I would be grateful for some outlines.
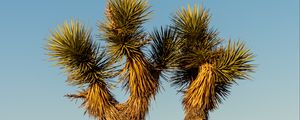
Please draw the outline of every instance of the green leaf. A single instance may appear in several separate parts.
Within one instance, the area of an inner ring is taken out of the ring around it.
[[[216,73],[219,81],[232,81],[236,79],[249,79],[250,76],[249,73],[253,72],[255,67],[254,65],[249,62],[252,62],[254,58],[254,57],[253,53],[248,49],[245,46],[245,44],[239,41],[237,42],[233,42],[229,41],[227,48],[221,48],[223,49],[216,62]]]
[[[170,70],[175,68],[179,65],[177,64],[181,57],[180,53],[180,49],[182,45],[179,40],[180,39],[176,31],[175,31],[169,27],[164,28],[160,27],[162,28],[160,30],[156,29],[154,31],[150,36],[150,38],[152,41],[150,45],[151,50],[150,52],[150,56],[152,63],[157,70],[163,70],[168,69]]]
[[[92,37],[90,31],[84,27],[85,26],[77,21],[70,20],[70,23],[66,22],[61,26],[58,26],[57,30],[53,31],[48,41],[47,49],[49,50],[48,55],[51,56],[50,60],[56,61],[58,65],[65,69],[69,74],[68,82],[72,85],[77,85],[81,86],[88,83],[92,83],[99,82],[105,84],[103,81],[104,79],[112,77],[113,74],[107,74],[107,72],[114,73],[113,68],[109,66],[109,62],[105,56],[104,51],[101,53],[99,53],[99,45],[92,41]]]
[[[140,53],[140,48],[148,41],[146,33],[143,30],[142,25],[148,18],[151,12],[149,12],[149,6],[147,2],[142,0],[109,0],[107,5],[106,12],[106,16],[107,20],[104,22],[100,22],[99,29],[101,33],[101,37],[108,43],[108,52],[111,56],[115,56],[116,59],[122,59],[123,56],[131,57],[133,53]]]

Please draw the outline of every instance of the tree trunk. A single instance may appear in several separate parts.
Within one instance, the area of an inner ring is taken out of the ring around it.
[[[213,72],[213,66],[207,63],[200,66],[199,69],[197,77],[191,82],[187,90],[184,95],[184,98],[182,104],[184,105],[185,113],[185,119],[183,120],[208,120],[208,111],[215,107],[217,101],[215,101],[215,84]]]

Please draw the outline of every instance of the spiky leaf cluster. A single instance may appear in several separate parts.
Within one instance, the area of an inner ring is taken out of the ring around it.
[[[133,53],[139,53],[140,48],[147,42],[146,34],[143,30],[142,25],[148,18],[150,14],[149,10],[149,6],[147,2],[142,0],[108,0],[106,11],[106,16],[107,20],[105,22],[101,22],[99,26],[100,31],[102,32],[101,36],[104,40],[108,42],[108,49],[109,54],[116,58],[120,59],[124,55],[131,57]]]
[[[198,74],[198,66],[199,66],[205,63],[210,63],[216,58],[217,54],[216,47],[221,43],[222,39],[217,36],[218,32],[210,28],[209,29],[209,24],[210,18],[207,10],[200,7],[195,6],[192,9],[189,5],[188,8],[177,12],[172,18],[173,24],[173,28],[177,30],[181,40],[182,44],[183,44],[180,50],[183,57],[182,58],[179,63],[179,66],[182,71],[178,71],[176,76],[174,80],[174,85],[185,86],[189,84],[189,82],[196,78]]]
[[[192,9],[189,5],[187,9],[184,8],[175,14],[172,19],[173,23],[172,25],[174,29],[178,31],[182,45],[180,52],[182,57],[178,63],[179,70],[177,71],[172,84],[179,87],[184,93],[183,103],[185,110],[185,120],[208,119],[208,112],[217,108],[219,103],[229,95],[231,85],[238,79],[248,79],[249,75],[248,73],[253,71],[253,65],[248,63],[253,60],[253,54],[248,50],[242,42],[235,42],[232,44],[229,40],[228,46],[223,46],[219,44],[224,40],[218,37],[218,32],[215,30],[209,27],[210,17],[207,10],[195,6]]]
[[[101,82],[105,79],[115,76],[111,73],[113,73],[112,68],[109,63],[105,57],[105,52],[99,52],[99,45],[92,40],[91,32],[87,29],[82,24],[77,21],[72,21],[69,23],[65,22],[65,25],[59,26],[57,30],[52,32],[52,35],[49,40],[47,48],[49,51],[48,55],[51,56],[51,60],[57,61],[57,65],[58,65],[65,69],[69,74],[69,78],[67,82],[73,85],[79,85],[81,86],[90,83],[94,83]]]
[[[180,59],[181,58],[179,49],[181,48],[182,44],[181,42],[180,44],[180,39],[176,31],[169,27],[163,28],[161,26],[161,29],[155,29],[153,33],[150,34],[150,38],[152,41],[150,45],[151,50],[150,53],[151,62],[156,70],[160,71],[164,70],[168,70],[163,73],[165,73],[165,74],[161,76],[166,79],[167,75],[167,73],[165,72],[170,72],[174,70],[178,65],[178,62]]]

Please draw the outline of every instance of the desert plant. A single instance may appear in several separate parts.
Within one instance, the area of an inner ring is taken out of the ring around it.
[[[49,51],[49,56],[68,73],[68,83],[84,88],[76,94],[65,95],[73,99],[83,99],[82,106],[86,109],[86,113],[100,120],[143,120],[148,111],[148,108],[151,100],[159,90],[159,76],[165,76],[164,72],[174,66],[176,58],[176,33],[167,27],[160,30],[156,30],[152,33],[148,33],[143,30],[142,25],[149,17],[149,6],[146,1],[138,0],[108,0],[106,12],[106,20],[99,23],[100,39],[106,42],[105,49],[101,49],[100,45],[92,39],[91,33],[84,25],[77,21],[66,22],[63,26],[59,26],[57,30],[53,31],[48,43],[47,48]],[[123,87],[128,90],[130,95],[128,99],[125,103],[119,103],[113,96],[110,91],[111,88],[108,80],[117,76],[123,83]],[[147,45],[149,46],[148,55],[145,54],[146,50],[141,49]]]
[[[236,82],[237,79],[248,79],[249,75],[248,73],[253,71],[254,66],[248,62],[253,61],[253,54],[245,46],[243,42],[232,42],[230,39],[228,45],[222,45],[223,38],[218,37],[218,31],[209,27],[210,17],[208,11],[200,7],[194,6],[192,9],[189,5],[188,8],[179,11],[172,17],[173,25],[172,23],[173,28],[177,30],[178,35],[182,44],[180,51],[182,57],[179,62],[179,68],[172,80],[173,81],[172,85],[179,87],[184,94],[182,103],[185,111],[185,120],[208,120],[209,111],[212,111],[217,108],[219,103],[229,95],[231,85]]]
[[[146,1],[142,0],[108,0],[105,13],[106,19],[98,24],[100,42],[94,40],[90,30],[77,20],[72,20],[63,24],[53,31],[48,41],[47,48],[50,60],[56,61],[57,65],[64,69],[68,76],[67,82],[71,85],[78,86],[81,90],[74,94],[67,94],[66,96],[72,99],[79,99],[83,101],[82,106],[89,115],[99,120],[144,120],[151,102],[160,88],[160,78],[170,80],[172,84],[177,86],[184,92],[183,101],[185,112],[185,120],[203,120],[208,119],[208,112],[216,109],[221,100],[228,95],[230,86],[238,79],[246,79],[249,77],[248,72],[253,72],[253,65],[248,63],[254,59],[252,53],[240,42],[229,42],[228,45],[221,45],[222,39],[218,37],[217,31],[209,28],[209,21],[210,17],[207,11],[196,6],[193,9],[189,7],[178,12],[172,17],[173,24],[167,27],[162,27],[150,33],[144,31],[143,24],[148,20],[151,13],[150,7]],[[123,103],[120,103],[116,100],[111,91],[118,82],[110,82],[112,81],[119,81],[123,84],[123,88],[129,92],[129,99]],[[176,73],[169,79],[172,74],[167,73]]]

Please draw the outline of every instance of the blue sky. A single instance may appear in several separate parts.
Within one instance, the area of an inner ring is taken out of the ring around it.
[[[211,26],[218,29],[221,37],[228,39],[241,40],[245,41],[257,57],[254,63],[258,65],[256,73],[252,74],[253,78],[251,81],[240,80],[239,84],[233,87],[231,94],[225,102],[220,105],[219,109],[210,114],[211,120],[299,120],[299,0],[226,0],[221,1],[211,0],[171,0],[149,0],[153,11],[152,19],[146,23],[145,27],[149,32],[155,27],[170,24],[170,17],[176,10],[189,4],[202,4],[205,8],[209,9],[212,16]],[[71,101],[63,96],[64,94],[73,93],[77,90],[75,87],[67,86],[64,81],[66,77],[59,68],[53,67],[53,63],[48,62],[48,58],[44,49],[50,31],[70,18],[77,18],[93,29],[93,33],[97,33],[97,29],[96,25],[97,21],[103,19],[103,12],[105,4],[105,0],[90,0],[86,1],[80,0],[0,0],[0,82],[0,120],[93,120],[86,115],[83,115],[83,110],[79,108],[80,102]],[[183,112],[181,104],[181,94],[177,94],[175,89],[167,83],[163,81],[165,90],[158,94],[150,109],[148,120],[183,120]],[[126,96],[118,90],[114,92],[120,101],[126,100]]]

